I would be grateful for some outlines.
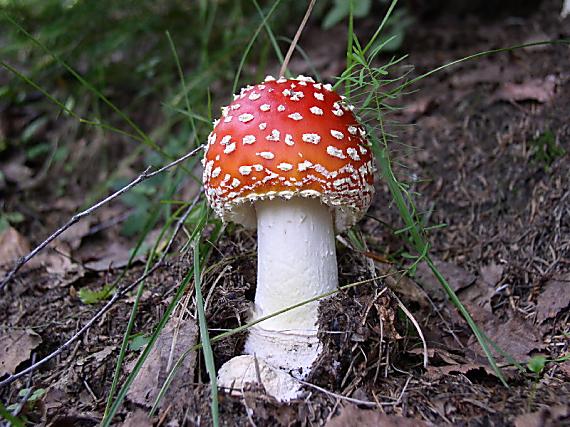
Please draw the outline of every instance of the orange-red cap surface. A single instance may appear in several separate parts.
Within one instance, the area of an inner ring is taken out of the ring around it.
[[[214,210],[223,220],[256,226],[252,205],[256,200],[275,198],[314,197],[331,207],[335,218],[335,228],[339,232],[354,224],[368,208],[374,191],[372,156],[363,128],[359,125],[351,109],[329,85],[314,82],[311,78],[300,76],[296,79],[274,79],[269,77],[261,84],[244,88],[229,106],[222,108],[223,116],[216,121],[205,151],[203,180],[207,199]]]

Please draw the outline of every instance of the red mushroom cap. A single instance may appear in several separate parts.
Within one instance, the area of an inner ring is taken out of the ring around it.
[[[233,221],[249,226],[255,226],[252,202],[262,199],[301,197],[314,197],[331,207],[335,217],[335,228],[339,232],[353,225],[367,210],[374,192],[372,154],[363,129],[356,120],[351,108],[328,84],[316,83],[311,78],[300,76],[296,79],[274,79],[269,77],[261,84],[244,88],[229,106],[222,108],[223,116],[216,121],[205,151],[203,180],[207,199],[217,214],[225,221]]]

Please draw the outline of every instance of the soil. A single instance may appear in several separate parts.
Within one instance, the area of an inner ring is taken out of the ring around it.
[[[239,398],[220,393],[220,415],[223,425],[394,425],[537,426],[570,424],[570,361],[555,361],[569,354],[570,219],[570,47],[552,44],[486,56],[448,68],[413,86],[414,91],[397,100],[402,107],[390,115],[397,138],[391,142],[399,177],[409,183],[418,209],[427,224],[444,226],[430,230],[431,255],[483,331],[509,355],[494,351],[509,387],[502,384],[467,326],[425,266],[419,266],[414,277],[399,277],[394,260],[410,249],[390,231],[402,226],[384,181],[378,180],[376,198],[361,227],[369,249],[365,252],[354,250],[345,238],[337,246],[342,286],[382,274],[387,277],[339,293],[321,304],[321,337],[325,350],[308,382],[320,388],[306,387],[306,398],[281,406],[254,385]],[[123,256],[128,242],[106,223],[126,210],[119,204],[92,218],[89,226],[76,236],[70,236],[41,262],[21,272],[0,300],[1,331],[24,331],[20,370],[58,348],[102,306],[81,304],[77,290],[84,288],[97,290],[121,275],[116,263],[109,268],[88,268],[88,260],[101,260],[113,245],[116,258]],[[18,391],[26,387],[46,389],[43,397],[23,410],[31,424],[90,426],[101,422],[123,334],[135,299],[131,295],[117,303],[76,342],[49,363],[0,390],[2,402],[18,402]],[[570,18],[559,20],[559,1],[543,1],[538,9],[523,17],[465,15],[418,16],[401,50],[410,54],[405,63],[415,65],[409,76],[419,75],[445,63],[473,53],[537,40],[570,38]],[[213,251],[202,289],[208,297],[207,316],[211,334],[244,324],[255,287],[255,234],[237,227],[226,233]],[[187,369],[191,372],[149,422],[139,396],[128,395],[115,420],[118,425],[210,425],[209,386],[202,355]],[[139,335],[152,332],[188,270],[191,260],[182,238],[176,243],[181,250],[147,279],[134,329]],[[12,193],[7,189],[5,206],[31,212],[17,230],[34,244],[69,217],[82,199],[57,205],[33,191]],[[303,39],[331,74],[344,57],[333,41],[325,53],[310,41],[324,39],[319,29],[311,29]],[[238,334],[213,344],[217,367],[240,352],[245,334]],[[174,319],[194,318],[194,303],[189,292],[174,312]],[[550,361],[540,373],[531,373],[524,365],[531,356],[544,355]],[[140,262],[129,269],[121,283],[129,284],[144,271]],[[141,349],[128,351],[122,381],[133,367]],[[411,318],[416,319],[427,341],[427,368],[423,363],[424,349]],[[195,340],[195,327],[180,335]],[[520,370],[513,363],[513,358],[523,364]]]

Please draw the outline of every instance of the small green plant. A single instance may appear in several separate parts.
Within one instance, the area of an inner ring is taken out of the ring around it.
[[[24,217],[21,213],[17,212],[4,212],[0,210],[0,233],[6,229],[11,225],[15,225],[24,221]]]
[[[353,18],[362,18],[370,16],[372,11],[373,0],[335,0],[330,7],[323,18],[322,25],[323,29],[328,29],[341,22],[347,19],[351,14]],[[397,51],[401,46],[408,27],[412,24],[413,20],[404,7],[400,7],[392,12],[389,16],[385,24],[382,34],[382,38],[390,42],[384,43],[382,49],[385,52],[390,52]],[[383,4],[391,4],[390,0],[379,0]],[[379,45],[380,42],[376,42],[375,47]],[[327,9],[325,4],[325,10]]]
[[[564,148],[557,144],[555,134],[549,130],[542,133],[536,138],[530,142],[531,148],[531,156],[533,160],[542,165],[545,170],[548,170],[554,161],[566,154],[566,150]]]
[[[534,355],[527,363],[527,368],[532,372],[538,376],[542,373],[545,368],[547,363],[547,359],[545,356],[541,355]]]
[[[80,299],[82,303],[87,304],[95,304],[106,299],[110,298],[115,291],[115,286],[108,284],[106,284],[99,290],[94,291],[86,288],[81,289],[78,294]]]
[[[142,333],[138,333],[130,336],[129,339],[128,349],[131,351],[141,351],[147,345],[151,338],[147,335]]]

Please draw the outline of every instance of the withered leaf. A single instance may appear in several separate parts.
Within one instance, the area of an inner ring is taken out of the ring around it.
[[[456,292],[469,286],[476,280],[476,276],[464,269],[452,263],[435,259],[434,264],[447,280],[450,285]],[[416,273],[416,279],[431,297],[436,299],[443,300],[446,298],[445,292],[438,280],[436,279],[431,270],[425,263],[421,263],[418,267]]]
[[[127,396],[130,401],[145,407],[151,407],[168,375],[169,361],[174,364],[182,354],[196,343],[198,331],[195,321],[191,318],[180,322],[176,319],[171,319],[162,332],[132,385]],[[173,379],[163,401],[182,403],[190,400],[191,387],[196,357],[196,352],[191,352],[184,360]]]
[[[565,419],[567,422],[570,415],[570,405],[558,405],[551,407],[545,407],[536,412],[519,415],[514,422],[515,427],[550,427],[568,425],[563,423]]]
[[[15,261],[29,252],[30,248],[28,241],[16,230],[12,227],[8,227],[0,233],[0,274],[12,268]]]
[[[42,341],[41,337],[29,328],[24,330],[0,330],[0,377],[6,374],[11,374],[15,373],[17,367],[23,362],[29,359],[31,353]]]
[[[545,284],[542,292],[539,296],[537,302],[537,321],[541,323],[550,318],[556,317],[559,313],[570,305],[570,274],[564,281],[560,280],[551,280]]]
[[[387,415],[372,409],[360,409],[354,405],[348,405],[342,407],[340,415],[333,418],[324,425],[327,427],[350,427],[354,426],[365,427],[375,427],[379,426],[388,427],[426,427],[432,425],[418,419],[407,418],[393,415]]]

